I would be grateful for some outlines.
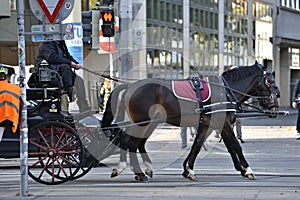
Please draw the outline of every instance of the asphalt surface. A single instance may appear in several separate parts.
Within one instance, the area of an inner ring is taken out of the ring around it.
[[[6,200],[11,199],[35,199],[39,200],[50,199],[70,199],[74,200],[81,199],[159,199],[169,200],[178,199],[245,199],[249,200],[282,199],[300,199],[300,141],[295,139],[295,127],[296,115],[294,111],[289,117],[272,119],[264,118],[242,119],[243,126],[242,130],[245,143],[241,144],[245,156],[256,176],[256,180],[248,180],[235,171],[230,157],[224,144],[212,134],[207,140],[206,149],[201,151],[195,163],[196,181],[191,181],[182,177],[182,163],[190,149],[191,141],[187,149],[181,149],[179,129],[172,127],[159,127],[149,139],[147,146],[154,168],[154,177],[146,183],[142,183],[135,181],[129,167],[119,176],[115,178],[110,178],[111,171],[117,164],[119,155],[113,155],[100,162],[105,165],[93,169],[82,178],[59,185],[49,186],[40,184],[29,179],[28,197],[19,197],[20,185],[20,179],[18,165],[18,160],[6,160],[0,159],[0,166],[15,166],[0,169],[0,199]]]

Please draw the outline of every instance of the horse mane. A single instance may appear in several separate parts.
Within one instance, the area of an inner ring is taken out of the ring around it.
[[[255,63],[254,65],[248,66],[242,66],[236,67],[230,70],[223,72],[222,75],[226,80],[230,82],[237,81],[254,74],[259,69],[257,65]]]

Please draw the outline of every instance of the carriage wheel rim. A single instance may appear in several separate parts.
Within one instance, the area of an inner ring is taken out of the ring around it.
[[[84,150],[82,146],[81,141],[78,136],[74,129],[70,126],[61,122],[44,122],[39,124],[32,128],[32,133],[38,133],[47,130],[46,137],[44,137],[39,134],[39,138],[42,142],[30,138],[29,143],[38,150],[28,153],[35,158],[36,158],[35,162],[29,166],[28,173],[30,177],[36,181],[41,183],[50,185],[63,183],[69,180],[72,180],[73,178],[80,169],[82,165],[82,161]],[[38,168],[38,167],[42,168],[40,172],[35,172]],[[46,176],[47,178],[45,181],[42,176]],[[64,136],[62,137],[62,133]]]

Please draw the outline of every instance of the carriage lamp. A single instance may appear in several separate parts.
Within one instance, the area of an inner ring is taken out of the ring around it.
[[[42,83],[46,82],[50,82],[51,80],[51,73],[48,67],[49,65],[47,61],[45,60],[43,60],[40,65],[39,70],[39,81]]]
[[[58,112],[57,105],[54,103],[53,102],[50,106],[49,112],[54,112],[54,113]]]

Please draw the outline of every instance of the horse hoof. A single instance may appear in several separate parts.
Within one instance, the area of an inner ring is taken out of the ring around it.
[[[182,174],[182,176],[193,181],[196,181],[197,179],[196,175],[191,174],[187,171],[184,171]]]
[[[197,180],[197,176],[195,175],[189,174],[188,176],[188,180],[189,179],[193,181],[196,181]]]
[[[188,178],[189,172],[188,171],[184,171],[182,174],[183,177]]]
[[[254,174],[246,174],[245,177],[246,177],[250,180],[256,180],[256,176],[255,178]]]
[[[153,178],[153,171],[151,170],[145,170],[145,174],[151,178]]]
[[[111,174],[111,178],[115,178],[114,177],[118,176],[118,173],[116,169],[113,169]]]
[[[148,176],[136,175],[135,178],[135,180],[142,182],[149,182],[149,181],[147,177]]]

